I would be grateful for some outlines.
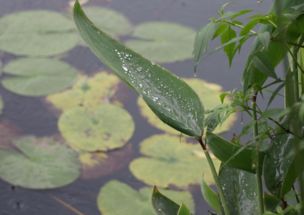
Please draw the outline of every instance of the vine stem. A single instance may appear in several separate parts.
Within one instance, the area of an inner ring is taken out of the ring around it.
[[[253,131],[253,135],[256,146],[256,174],[258,193],[258,201],[259,213],[260,215],[264,214],[264,210],[263,193],[262,175],[261,172],[261,166],[259,153],[260,149],[260,144],[258,140],[257,140],[259,133],[258,129],[257,116],[257,102],[256,104],[257,96],[257,92],[254,92],[254,94],[252,98],[252,107],[254,124]]]
[[[223,215],[230,215],[230,214],[226,200],[224,194],[222,187],[220,184],[217,172],[214,164],[205,144],[202,138],[201,138],[198,140],[203,150],[210,168],[211,172],[217,188],[219,195],[222,208],[223,212]]]

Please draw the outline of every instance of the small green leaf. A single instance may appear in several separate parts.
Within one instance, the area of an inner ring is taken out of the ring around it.
[[[191,213],[189,209],[183,204],[182,204],[179,209],[177,215],[191,215]]]
[[[97,200],[98,210],[104,215],[130,215],[157,215],[157,214],[152,205],[152,193],[153,189],[150,187],[144,187],[138,190],[138,191],[126,184],[115,180],[111,180],[104,185],[100,190]],[[179,205],[185,203],[194,213],[194,201],[190,192],[183,191],[179,191],[160,189],[160,192],[166,196],[171,199]]]
[[[132,29],[132,26],[128,19],[122,14],[117,11],[102,7],[84,7],[84,10],[95,25],[99,28],[104,29],[104,31],[112,36],[119,36],[126,35],[130,33]]]
[[[172,127],[188,135],[193,136],[200,137],[202,133],[203,127],[204,111],[201,103],[197,95],[185,82],[158,65],[152,63],[138,54],[114,40],[97,28],[86,16],[82,10],[80,5],[77,1],[74,7],[74,19],[82,37],[86,41],[93,52],[99,57],[101,61],[107,65],[124,81],[137,91],[144,99],[147,104],[160,119]]]
[[[218,194],[209,187],[207,183],[203,180],[201,186],[201,192],[204,199],[208,204],[216,213],[220,214],[221,212],[221,205],[220,200]]]
[[[14,143],[16,150],[9,149],[7,150],[0,150],[0,178],[14,185],[32,189],[47,189],[60,187],[71,183],[79,177],[80,173],[80,164],[77,153],[66,146],[57,142],[51,138],[37,138],[30,136],[18,139]]]
[[[192,45],[194,41],[195,35],[194,30],[188,27],[179,24],[167,22],[147,22],[139,25],[135,28],[132,35],[135,39],[127,40],[126,45],[137,52],[141,54],[148,59],[160,63],[167,63],[172,62],[179,61],[191,58],[192,54]]]
[[[207,144],[210,148],[213,153],[216,157],[227,165],[236,168],[244,170],[250,172],[255,173],[254,159],[255,151],[247,147],[242,146],[234,144],[212,133],[208,132],[207,133]]]
[[[197,64],[202,56],[206,53],[208,49],[209,43],[213,38],[218,26],[218,24],[213,22],[209,22],[209,23],[198,31],[196,35],[194,46],[193,54],[194,58],[194,62]]]
[[[179,209],[179,205],[170,199],[165,196],[161,193],[160,193],[156,187],[153,188],[152,200],[152,204],[155,210],[158,215],[174,215],[178,214]]]
[[[267,49],[269,45],[271,37],[270,33],[266,31],[264,32],[258,33],[257,37],[258,39],[265,49]]]
[[[75,30],[75,27],[72,21],[58,13],[44,10],[34,10],[32,11],[24,11],[10,14],[1,18],[0,21],[0,49],[7,52],[18,55],[41,56],[50,56],[66,52],[76,46],[79,41],[79,38]]]
[[[271,77],[275,79],[277,79],[277,75],[276,75],[274,67],[272,65],[271,61],[268,56],[263,53],[260,52],[253,56],[252,63],[255,68],[259,71],[264,73],[265,74],[269,77]]]
[[[81,107],[76,107],[63,112],[58,122],[59,129],[62,135],[70,146],[77,150],[90,151],[104,151],[119,148],[126,144],[133,134],[134,130],[134,123],[132,118],[127,111],[114,105],[105,104],[93,108]]]
[[[255,175],[251,173],[226,166],[221,168],[219,174],[219,180],[222,187],[227,204],[231,215],[254,215],[259,214],[258,209],[257,188],[257,184]]]
[[[77,70],[68,64],[61,61],[56,60],[52,59],[34,58],[23,58],[12,61],[3,68],[4,73],[8,75],[1,80],[2,83],[5,88],[17,94],[28,96],[42,96],[61,91],[72,85],[76,78],[77,74]]]
[[[237,34],[236,34],[235,30],[233,30],[228,24],[226,28],[226,29],[221,35],[221,43],[223,44],[227,43],[232,40],[236,38]],[[236,52],[236,43],[234,42],[227,45],[224,48],[224,50],[228,58],[229,64],[230,65],[231,65],[233,58]]]
[[[187,143],[184,139],[177,136],[161,135],[155,135],[148,138],[143,141],[140,146],[140,152],[144,155],[133,160],[130,164],[129,168],[130,170],[136,178],[150,185],[155,185],[159,187],[168,187],[169,185],[173,185],[177,187],[185,187],[192,184],[201,184],[201,174],[203,171],[205,180],[209,184],[214,183],[212,175],[206,158],[198,144],[195,145]],[[219,165],[219,160],[215,159],[213,160],[217,169]]]

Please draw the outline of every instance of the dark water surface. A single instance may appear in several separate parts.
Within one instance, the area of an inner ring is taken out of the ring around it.
[[[134,187],[141,187],[145,185],[134,178],[128,169],[128,162],[113,161],[118,168],[112,173],[98,178],[87,180],[80,179],[66,187],[48,191],[35,191],[14,187],[0,180],[0,215],[63,215],[76,214],[53,199],[57,197],[72,205],[86,215],[95,215],[100,214],[96,205],[96,198],[100,188],[108,181],[112,179],[117,179]],[[216,10],[226,1],[222,0],[91,0],[88,5],[98,5],[115,9],[127,16],[133,24],[146,21],[168,21],[177,22],[197,29],[208,22],[208,17],[215,16]],[[57,117],[49,111],[47,105],[43,99],[19,96],[7,91],[0,86],[0,91],[5,103],[4,112],[1,116],[1,121],[9,122],[19,129],[21,134],[30,134],[38,136],[45,136],[57,133]],[[237,56],[231,69],[227,69],[227,60],[223,54],[216,54],[208,58],[200,65],[198,77],[222,85],[226,90],[240,87],[240,76],[247,55]],[[144,118],[140,116],[136,102],[137,96],[125,86],[122,86],[124,94],[120,95],[125,101],[125,107],[132,115],[135,121],[136,131],[128,145],[132,145],[130,156],[139,156],[138,145],[144,138],[160,132],[148,124]],[[65,0],[0,0],[0,16],[22,10],[39,9],[45,9],[65,12],[69,2]],[[91,74],[105,67],[85,48],[79,47],[72,50],[65,59],[80,70]],[[163,65],[178,75],[185,77],[193,77],[192,66],[192,60]],[[271,2],[266,0],[262,4],[252,0],[233,1],[231,8],[237,9],[244,8],[254,8],[258,11],[266,11]],[[189,187],[195,197],[197,214],[207,214],[207,205],[202,202],[198,185]],[[16,57],[12,55],[0,53],[0,60],[3,64]],[[237,124],[234,129],[239,129]]]

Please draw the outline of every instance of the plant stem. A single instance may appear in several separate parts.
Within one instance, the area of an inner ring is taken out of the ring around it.
[[[259,154],[260,146],[259,140],[257,140],[259,134],[258,130],[257,115],[257,106],[256,102],[257,96],[257,92],[255,92],[252,98],[253,119],[254,121],[253,135],[256,146],[256,173],[258,192],[258,198],[259,204],[258,204],[260,215],[263,215],[264,213],[263,191],[262,177],[261,172],[261,167],[260,158]]]
[[[223,191],[222,187],[220,184],[219,179],[217,174],[216,169],[208,151],[204,142],[202,139],[199,139],[199,142],[203,150],[206,157],[214,180],[218,191],[222,208],[224,213],[222,214],[225,215],[230,215],[230,213],[228,207]]]

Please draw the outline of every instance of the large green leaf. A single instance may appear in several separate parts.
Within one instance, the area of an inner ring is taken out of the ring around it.
[[[121,147],[126,144],[133,134],[134,130],[134,123],[132,118],[128,112],[120,107],[108,104],[104,104],[94,108],[78,107],[70,109],[64,112],[63,113],[60,118],[58,124],[61,133],[71,147],[78,150],[89,151],[104,151]]]
[[[108,8],[100,7],[84,7],[84,9],[88,16],[92,21],[99,28],[104,29],[105,32],[113,36],[119,36],[126,35],[130,33],[132,27],[131,24],[127,18],[122,14],[116,11],[112,10]]]
[[[31,11],[26,11],[10,14],[1,18],[0,21],[0,50],[1,50],[18,55],[43,56],[48,56],[63,53],[75,47],[79,41],[79,38],[75,30],[75,27],[72,21],[60,14],[55,12],[40,10],[35,10]]]
[[[184,187],[193,184],[200,184],[203,175],[208,184],[213,184],[213,178],[207,161],[199,145],[187,144],[184,139],[180,139],[178,136],[160,135],[155,135],[145,140],[141,143],[140,150],[144,156],[138,158],[132,161],[129,168],[136,178],[148,184],[160,187],[166,187],[170,185],[174,185],[180,187]],[[215,159],[214,161],[217,168],[219,166],[219,162]]]
[[[154,208],[154,209],[158,215],[177,215],[177,214],[179,210],[179,205],[175,202],[161,193],[156,187],[154,187],[152,197],[152,204]]]
[[[227,204],[231,215],[254,215],[259,214],[258,209],[257,188],[257,184],[255,175],[251,173],[226,166],[221,168],[219,174],[219,180],[222,187]]]
[[[271,193],[281,198],[283,197],[285,193],[282,193],[282,187],[285,179],[290,168],[292,164],[293,158],[292,154],[293,148],[293,139],[290,135],[286,134],[280,134],[273,139],[272,140],[272,145],[270,149],[266,153],[264,163],[264,173],[263,173],[266,186]]]
[[[37,138],[30,136],[16,140],[14,144],[16,150],[8,149],[10,150],[0,150],[0,178],[14,185],[34,189],[46,189],[60,187],[68,184],[77,179],[80,173],[80,164],[77,153],[72,150],[65,145],[61,144],[50,138]]]
[[[8,74],[1,81],[4,87],[9,90],[17,94],[29,96],[41,96],[46,95],[60,91],[72,85],[76,78],[77,74],[77,70],[71,66],[61,61],[51,59],[35,58],[23,58],[16,60],[12,61],[3,68],[4,74]]]
[[[48,101],[57,108],[63,111],[65,111],[75,107],[82,106],[90,108],[96,107],[103,103],[108,103],[106,102],[112,101],[112,98],[118,89],[118,85],[121,81],[116,76],[112,74],[108,74],[107,72],[100,72],[91,77],[82,75],[78,77],[71,89],[68,89],[62,92],[55,94],[49,95],[46,100]]]
[[[74,19],[82,37],[86,41],[93,52],[98,56],[101,61],[112,69],[120,78],[131,86],[142,96],[149,106],[157,115],[160,119],[169,125],[182,132],[191,136],[195,136],[200,137],[203,129],[203,121],[204,117],[202,105],[197,95],[190,87],[177,77],[158,65],[155,65],[138,54],[119,43],[100,30],[87,18],[77,1],[74,7]]]
[[[144,56],[149,60],[161,63],[165,63],[178,61],[187,59],[191,58],[192,54],[192,45],[194,41],[195,33],[192,29],[182,25],[174,23],[164,22],[149,22],[138,25],[134,30],[133,35],[136,39],[127,40],[126,45]]]
[[[139,191],[135,190],[126,184],[120,182],[113,179],[102,187],[98,196],[97,203],[99,209],[103,215],[125,215],[129,214],[140,215],[154,215],[158,214],[154,211],[152,204],[152,188],[145,187],[140,189]],[[160,191],[171,199],[179,204],[183,203],[189,207],[192,212],[194,212],[194,202],[192,197],[189,192],[181,191],[177,191],[165,190],[161,189]]]
[[[220,97],[221,92],[222,94],[222,87],[216,84],[207,82],[201,79],[185,78],[185,82],[197,93],[202,103],[205,104],[205,109],[210,110],[215,108],[221,104]],[[138,105],[140,109],[141,113],[148,121],[151,125],[170,134],[174,134],[178,135],[180,133],[173,129],[161,121],[157,117],[149,108],[145,103],[143,99],[139,97],[138,100]],[[227,120],[224,121],[224,123],[217,126],[214,132],[216,133],[220,133],[228,130],[232,127],[236,117],[236,115],[230,115]],[[205,126],[211,126],[207,124],[207,119],[210,119],[211,115],[209,113],[205,118]],[[227,98],[226,101],[228,105],[230,102]]]
[[[254,173],[256,172],[256,170],[254,166],[255,160],[254,161],[255,155],[255,150],[239,145],[234,144],[212,133],[208,132],[207,135],[207,144],[215,156],[220,160],[226,165]]]

